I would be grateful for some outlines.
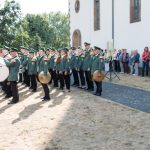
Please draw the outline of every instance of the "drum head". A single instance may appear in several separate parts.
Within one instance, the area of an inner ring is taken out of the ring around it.
[[[9,70],[7,66],[3,64],[0,64],[0,82],[2,82],[6,80],[8,78],[9,74]]]

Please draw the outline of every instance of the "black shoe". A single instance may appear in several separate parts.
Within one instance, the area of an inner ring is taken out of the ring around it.
[[[101,93],[97,93],[96,96],[101,96]]]
[[[45,98],[41,101],[49,101],[51,99],[49,98]]]
[[[54,85],[54,87],[58,87],[58,85]]]
[[[64,89],[60,87],[59,90],[63,90]]]
[[[35,89],[33,90],[32,91],[32,92],[36,92],[38,90]]]
[[[19,101],[11,101],[7,104],[15,104]]]
[[[13,97],[10,95],[7,95],[3,98],[6,99]]]

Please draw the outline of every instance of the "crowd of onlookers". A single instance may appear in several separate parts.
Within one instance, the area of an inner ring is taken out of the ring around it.
[[[142,51],[142,55],[139,54],[138,50],[134,50],[129,53],[128,52],[126,49],[119,50],[109,51],[105,50],[104,55],[105,69],[107,70],[104,71],[109,71],[106,68],[108,68],[107,66],[110,60],[110,55],[113,62],[113,67],[115,72],[125,73],[134,75],[136,76],[141,75],[142,77],[147,76],[148,76],[149,70],[150,55],[150,51],[147,46],[146,48],[145,46],[143,53]],[[141,73],[139,73],[139,68],[141,68]]]

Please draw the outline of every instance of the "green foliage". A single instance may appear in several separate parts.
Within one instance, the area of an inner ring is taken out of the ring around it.
[[[40,47],[44,46],[42,44],[42,42],[40,36],[37,34],[33,37],[33,40],[30,47],[34,48],[36,52],[37,51],[41,48]]]
[[[3,8],[0,9],[0,44],[4,45],[8,45],[8,46],[12,44],[12,41],[15,37],[16,26],[18,22],[21,15],[19,14],[21,13],[20,9],[20,5],[13,0],[9,2],[9,1],[6,0]]]
[[[59,12],[55,13],[43,14],[38,15],[32,14],[28,14],[23,18],[21,20],[21,12],[19,4],[14,1],[14,0],[10,1],[10,2],[6,0],[3,8],[0,8],[0,45],[4,45],[17,47],[17,49],[20,45],[27,46],[28,46],[37,50],[42,46],[47,47],[45,48],[52,47],[57,49],[59,48],[68,47],[69,45],[69,19],[68,15]]]

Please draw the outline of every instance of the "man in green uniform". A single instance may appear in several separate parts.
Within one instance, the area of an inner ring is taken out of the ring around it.
[[[16,56],[18,55],[17,52],[18,50],[16,48],[12,48],[10,51],[10,53],[12,57],[13,58],[9,61],[5,59],[5,62],[6,64],[9,68],[9,72],[8,81],[10,84],[12,94],[13,98],[11,102],[7,104],[13,104],[18,102],[19,100],[18,88],[17,86],[18,76],[20,64],[19,58]]]
[[[46,76],[48,72],[48,61],[47,63],[48,60],[46,55],[45,54],[45,49],[43,48],[42,47],[39,51],[38,66],[38,73],[42,72],[43,71]],[[40,99],[44,99],[41,101],[46,101],[50,100],[49,89],[47,84],[45,84],[41,83],[44,90],[45,96],[42,98]]]
[[[70,67],[71,67],[74,80],[73,86],[77,86],[78,87],[79,86],[79,82],[78,71],[76,69],[77,59],[76,52],[76,48],[75,47],[71,47],[72,51],[71,57],[70,60]]]
[[[77,51],[78,51],[77,54],[76,70],[78,71],[81,83],[81,86],[79,86],[80,88],[85,89],[86,88],[85,83],[85,78],[83,68],[83,64],[85,56],[83,51],[82,48],[79,47]]]
[[[24,76],[24,82],[26,85],[26,86],[30,87],[30,82],[28,72],[28,60],[29,56],[28,58],[29,53],[29,49],[27,48],[24,49],[23,60],[22,64],[25,69]]]
[[[102,71],[102,67],[103,69],[102,64],[100,57],[100,48],[96,46],[94,48],[94,56],[92,60],[91,68],[91,72],[93,76],[94,72],[98,70],[98,71]],[[101,96],[102,90],[102,81],[100,82],[95,81],[96,87],[96,93],[95,91],[94,95],[99,96]]]
[[[66,86],[67,92],[70,92],[70,64],[68,56],[68,50],[69,49],[65,48],[61,51],[61,56],[60,71],[60,89],[63,90],[64,88],[64,83]]]
[[[34,50],[33,49],[30,51],[29,52],[28,67],[28,73],[30,80],[31,84],[30,89],[32,89],[32,92],[36,92],[37,88],[36,76],[37,74],[37,60],[34,56]]]
[[[54,87],[58,87],[58,81],[57,74],[55,68],[55,50],[53,47],[50,51],[50,57],[48,65],[50,74],[51,74],[52,80],[54,83]]]
[[[93,80],[92,82],[91,76],[91,72],[90,68],[91,62],[92,57],[91,57],[90,53],[92,49],[90,46],[90,43],[85,42],[84,44],[85,46],[85,57],[83,63],[83,70],[85,74],[87,86],[87,90],[93,91],[94,89]]]

